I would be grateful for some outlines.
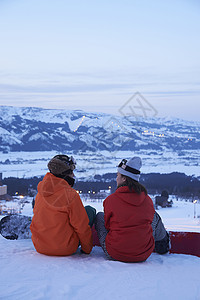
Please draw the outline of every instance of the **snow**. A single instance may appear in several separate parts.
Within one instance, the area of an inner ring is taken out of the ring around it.
[[[5,129],[4,129],[0,127],[0,137],[4,144],[8,143],[9,145],[16,144],[22,144],[22,142],[17,138],[12,135],[12,133],[11,133]]]
[[[142,172],[147,173],[155,172],[166,173],[177,171],[190,175],[200,176],[199,159],[199,122],[191,122],[177,119],[149,118],[137,118],[134,115],[129,117],[117,116],[110,114],[89,113],[82,111],[74,111],[58,109],[45,109],[29,107],[25,108],[0,106],[1,127],[10,130],[0,129],[0,139],[1,137],[4,152],[16,149],[26,149],[25,145],[28,141],[34,141],[35,147],[39,147],[39,141],[48,139],[47,146],[51,149],[55,148],[55,143],[50,147],[51,142],[58,140],[58,149],[76,149],[73,154],[76,158],[77,162],[86,156],[86,150],[91,149],[94,160],[96,156],[101,154],[103,163],[94,166],[91,171],[82,173],[83,178],[92,177],[95,169],[100,169],[102,173],[109,172],[115,172],[115,164],[110,164],[114,167],[112,169],[107,166],[107,162],[111,161],[111,156],[121,160],[122,157],[129,158],[135,155],[139,155],[145,163]],[[11,169],[3,165],[5,160],[5,153],[0,153],[1,157],[0,166],[0,172],[3,172],[5,177],[13,176],[24,177],[39,176],[44,175],[43,170],[38,162],[37,169],[24,171],[24,166],[20,165]],[[28,154],[24,151],[15,154],[16,156],[21,155],[24,159]],[[37,132],[41,126],[41,122],[50,124],[42,127],[43,132]],[[129,148],[131,144],[133,148],[131,151],[121,151]],[[35,133],[29,121],[33,122],[33,127],[37,129]],[[106,148],[110,153],[101,150]],[[34,157],[38,153],[32,153]],[[7,156],[12,155],[11,151]]]
[[[108,299],[182,299],[199,299],[200,295],[199,283],[200,259],[196,257],[174,254],[162,256],[154,254],[144,263],[128,264],[106,260],[100,247],[95,247],[90,255],[85,255],[78,253],[69,257],[49,257],[36,253],[30,240],[8,241],[0,237],[1,248],[0,255],[3,262],[1,265],[1,299]]]
[[[29,142],[32,141],[36,141],[40,139],[43,140],[47,140],[47,137],[44,136],[45,133],[43,131],[43,134],[39,133],[34,134],[29,138]]]
[[[48,161],[55,155],[60,153],[53,151],[40,151],[26,152],[22,151],[20,152],[10,152],[6,153],[0,152],[0,171],[3,175],[4,178],[9,177],[29,178],[36,176],[44,176],[48,170],[47,165]],[[140,156],[143,162],[142,173],[164,173],[179,172],[184,173],[189,176],[193,175],[200,176],[200,171],[199,164],[195,162],[199,159],[199,150],[193,150],[192,154],[188,151],[184,151],[185,160],[181,157],[179,158],[175,153],[170,151],[160,152],[158,151],[154,154],[149,155],[146,151],[134,151],[134,156]],[[133,156],[133,151],[116,151],[112,152],[103,150],[95,152],[87,151],[87,169],[86,166],[86,154],[81,151],[75,153],[72,151],[68,151],[67,155],[73,155],[77,162],[77,166],[76,173],[80,180],[88,179],[96,174],[101,175],[108,173],[116,173],[116,167],[122,158],[129,158]],[[188,156],[195,161],[190,160],[188,163]],[[9,158],[10,164],[5,163]],[[92,141],[88,140],[88,144]]]
[[[191,255],[175,254],[158,255],[154,253],[144,263],[125,263],[107,260],[101,248],[99,247],[94,247],[90,255],[81,254],[78,249],[77,254],[67,257],[51,257],[40,254],[36,252],[30,239],[28,240],[7,240],[0,236],[0,264],[1,268],[0,277],[0,299],[42,299],[68,299],[72,300],[87,299],[126,299],[147,300],[145,299],[161,300],[167,300],[171,299],[182,300],[200,300],[200,294],[199,276],[200,272],[200,258]],[[195,208],[196,218],[194,218],[194,204],[192,203],[173,199],[174,203],[172,208],[160,208],[158,211],[161,216],[168,230],[177,230],[179,229],[200,232],[200,204],[197,202]],[[103,208],[101,200],[94,202],[88,200],[83,202],[84,205],[91,205],[96,207],[97,211],[102,211]],[[32,215],[31,202],[31,197],[22,210],[24,215]]]
[[[76,131],[78,128],[83,122],[85,118],[85,116],[81,117],[83,118],[79,118],[72,121],[73,120],[67,119],[67,120],[69,127],[71,131]]]

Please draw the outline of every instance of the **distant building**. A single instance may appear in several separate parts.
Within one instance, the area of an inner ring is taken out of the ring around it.
[[[0,200],[11,200],[12,198],[11,196],[7,194],[7,185],[3,185],[2,180],[2,173],[0,173]]]
[[[3,185],[2,182],[2,173],[0,173],[0,196],[7,194],[7,185]]]
[[[7,193],[7,185],[1,185],[0,188],[0,196],[6,195]]]

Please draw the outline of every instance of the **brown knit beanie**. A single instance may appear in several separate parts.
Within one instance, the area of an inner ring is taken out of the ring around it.
[[[76,163],[73,157],[69,157],[66,155],[56,155],[50,160],[48,164],[48,168],[51,173],[55,175],[58,175],[71,174],[75,168],[75,165]]]

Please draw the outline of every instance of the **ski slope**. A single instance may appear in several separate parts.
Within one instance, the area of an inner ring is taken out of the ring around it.
[[[148,260],[142,263],[125,263],[107,260],[103,252],[100,247],[94,247],[90,255],[81,254],[78,249],[77,254],[67,257],[50,257],[37,253],[34,248],[31,240],[7,240],[0,236],[0,299],[18,299],[22,300],[29,299],[67,299],[72,300],[87,299],[91,300],[106,299],[110,299],[163,300],[175,299],[178,300],[200,300],[200,286],[199,282],[200,266],[200,258],[191,255],[175,254],[160,255],[153,253]],[[194,211],[194,203],[180,201],[175,201],[172,208],[163,208],[158,210],[168,230],[186,230],[200,232],[200,204],[197,203]],[[102,201],[96,202],[85,201],[84,205],[89,204],[96,207],[97,211],[102,210]],[[32,215],[31,203],[27,203],[23,210],[23,214]]]

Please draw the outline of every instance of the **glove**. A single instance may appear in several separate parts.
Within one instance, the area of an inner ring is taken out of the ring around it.
[[[84,252],[81,248],[80,251],[83,255],[84,254],[88,255],[88,253]]]

